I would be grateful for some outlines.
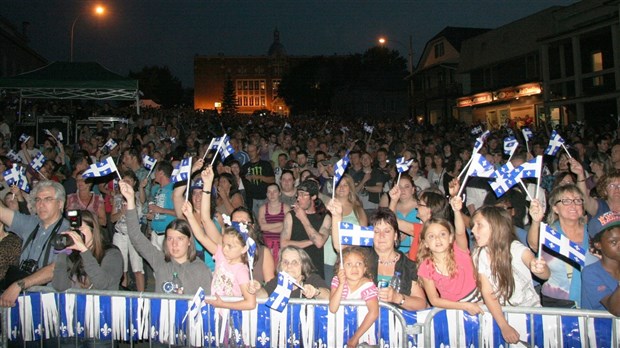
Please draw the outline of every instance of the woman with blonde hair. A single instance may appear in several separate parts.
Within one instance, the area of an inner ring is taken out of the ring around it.
[[[341,179],[336,187],[336,190],[334,194],[335,199],[341,203],[343,211],[342,217],[343,215],[342,221],[362,226],[367,226],[368,222],[368,219],[364,209],[355,189],[355,185],[353,179],[350,175],[345,174]],[[324,247],[324,269],[325,279],[329,282],[334,275],[334,266],[337,256],[336,252],[333,247],[330,236],[327,240]]]

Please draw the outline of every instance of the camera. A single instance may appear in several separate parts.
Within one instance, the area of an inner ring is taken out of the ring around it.
[[[20,270],[21,270],[30,274],[35,273],[38,269],[38,265],[36,260],[30,259],[26,259],[21,262],[20,266]]]
[[[82,224],[82,220],[81,215],[79,210],[70,210],[68,211],[67,212],[67,216],[69,220],[71,228],[77,231],[81,226]]]
[[[73,245],[74,243],[73,239],[69,235],[63,234],[58,234],[52,239],[51,243],[55,250],[61,250],[65,249],[69,246]],[[79,210],[67,210],[67,216],[69,220],[71,229],[78,232],[82,224],[82,220],[81,215]]]

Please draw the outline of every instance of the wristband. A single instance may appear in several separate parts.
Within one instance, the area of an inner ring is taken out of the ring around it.
[[[207,190],[203,190],[202,192],[206,194],[211,194],[211,191]]]
[[[405,300],[405,295],[402,295],[401,293],[402,298],[398,305],[401,306],[404,304]]]

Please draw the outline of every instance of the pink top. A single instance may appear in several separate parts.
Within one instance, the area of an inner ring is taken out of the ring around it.
[[[275,223],[283,222],[285,217],[285,213],[283,208],[285,204],[281,203],[279,212],[275,214],[271,214],[269,211],[269,203],[265,203],[265,217],[266,223],[270,224]],[[271,231],[263,231],[266,232],[273,232]]]
[[[101,195],[93,193],[89,202],[83,203],[79,198],[77,192],[72,194],[67,195],[66,202],[66,210],[87,210],[91,212],[96,218],[98,215],[99,207],[104,205],[104,200]]]
[[[350,292],[348,284],[344,284],[344,286],[341,299],[350,299],[354,300],[359,299],[366,301],[378,298],[378,289],[375,284],[371,280],[361,286],[354,292]],[[334,291],[339,285],[339,280],[337,276],[333,276],[331,284],[331,290]]]
[[[461,250],[454,242],[453,247],[457,270],[453,278],[438,273],[431,259],[426,259],[419,265],[418,272],[418,277],[432,280],[441,298],[453,301],[459,301],[464,298],[476,289],[476,284],[472,259],[469,251]]]
[[[221,296],[235,296],[239,297],[243,296],[240,286],[249,282],[249,269],[247,264],[243,263],[230,264],[226,259],[223,254],[221,245],[218,245],[214,258],[215,262],[215,270],[212,281],[211,294],[217,294]]]

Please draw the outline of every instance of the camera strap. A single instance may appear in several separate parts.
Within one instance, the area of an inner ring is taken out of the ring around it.
[[[45,244],[46,246],[45,250],[46,256],[45,261],[46,265],[49,258],[49,253],[51,246],[49,242],[53,236],[57,235],[63,220],[62,215],[59,220],[54,227],[49,235]],[[30,235],[26,240],[23,246],[23,251],[30,245],[36,237],[38,233],[40,225],[38,224]],[[26,259],[31,259],[31,254],[32,250],[29,250],[28,258]],[[37,264],[42,255],[40,253],[39,256],[36,260]]]

